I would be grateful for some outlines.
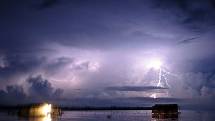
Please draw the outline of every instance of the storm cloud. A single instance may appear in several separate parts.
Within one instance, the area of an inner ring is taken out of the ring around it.
[[[5,101],[14,98],[22,97],[24,100],[30,96],[33,101],[46,100],[54,100],[60,96],[66,100],[84,99],[89,98],[101,100],[124,97],[130,104],[129,98],[150,98],[155,92],[162,98],[184,99],[186,102],[188,98],[195,100],[201,98],[201,104],[208,102],[213,106],[211,103],[215,96],[214,89],[215,59],[214,42],[215,8],[213,0],[116,0],[94,0],[90,1],[86,0],[79,1],[61,0],[0,0],[0,13],[1,17],[0,24],[0,79],[1,97],[6,97]],[[167,88],[160,88],[156,86],[159,78],[157,69],[148,69],[149,59],[158,58],[162,61],[162,68],[166,78],[162,77],[162,82],[166,81],[171,85]],[[140,101],[134,101],[133,102],[140,103]]]
[[[24,82],[29,86],[24,90],[23,86],[19,85],[12,85],[6,86],[6,90],[0,90],[0,94],[2,98],[0,103],[3,104],[22,104],[31,103],[35,102],[48,101],[52,100],[53,101],[57,99],[61,98],[61,97],[63,93],[63,89],[58,88],[56,89],[54,88],[48,80],[42,79],[44,78],[40,75],[39,75],[35,77],[30,77]]]

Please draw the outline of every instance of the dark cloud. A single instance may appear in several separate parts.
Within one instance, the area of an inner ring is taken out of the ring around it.
[[[52,87],[50,82],[47,82],[49,81],[44,79],[40,76],[36,76],[38,77],[31,77],[28,79],[27,80],[27,81],[30,85],[29,92],[32,97],[36,97],[40,98],[41,97],[50,98],[52,96],[53,92],[53,87]]]
[[[32,96],[32,97],[40,100],[55,98],[58,96],[62,96],[60,95],[64,92],[63,91],[62,89],[56,89],[56,90],[54,89],[49,81],[45,79],[40,75],[39,76],[33,77],[28,78],[27,81],[28,82],[30,86],[28,90],[30,96]]]
[[[0,81],[1,79],[0,83],[2,83],[7,84],[11,82],[10,78],[12,78],[17,77],[17,78],[21,76],[26,75],[27,72],[29,74],[33,72],[42,65],[44,64],[46,59],[42,57],[37,58],[37,57],[26,54],[27,55],[5,55],[4,58],[4,67],[0,68],[0,75],[1,73]]]
[[[123,86],[119,87],[115,86],[116,87],[108,87],[105,89],[112,91],[142,91],[157,90],[168,89],[168,88],[153,86]]]
[[[157,103],[176,103],[180,104],[180,103],[185,101],[186,102],[185,100],[187,99],[172,98],[165,97],[161,98],[155,98],[157,99],[146,97],[135,97],[131,98],[130,99],[128,98],[127,100],[132,100],[130,101],[134,100],[138,101],[148,104],[152,103],[150,104]]]
[[[192,63],[192,69],[190,71],[194,72],[198,73],[196,72],[209,73],[214,73],[215,71],[215,65],[213,64],[215,60],[214,55],[211,55],[213,56],[202,58],[197,60],[193,60],[189,62]],[[198,66],[200,65],[205,65],[203,66]]]
[[[43,0],[39,6],[40,9],[49,8],[57,4],[58,4],[59,1],[57,0]]]
[[[188,0],[190,1],[184,0],[177,0],[173,1],[169,0],[159,0],[155,2],[157,6],[156,7],[166,10],[172,11],[172,16],[174,13],[177,20],[182,24],[183,24],[190,29],[195,32],[204,31],[211,27],[211,25],[214,25],[215,14],[212,0]]]
[[[200,37],[192,37],[194,38],[189,38],[181,41],[177,44],[188,44],[193,42]]]
[[[54,91],[53,96],[53,98],[58,98],[62,97],[62,95],[64,91],[63,89],[58,88]]]
[[[86,106],[90,105],[91,106],[151,106],[155,104],[153,103],[171,103],[186,104],[186,102],[190,102],[191,101],[186,99],[170,98],[156,98],[156,99],[148,97],[132,97],[126,98],[128,97],[107,98],[87,97],[89,98],[83,97],[82,98],[64,99],[58,102],[60,102],[64,105],[69,105]]]
[[[43,79],[41,75],[39,75],[35,77],[29,77],[26,81],[29,85],[28,89],[27,87],[27,92],[25,91],[24,90],[23,86],[17,85],[10,85],[6,87],[6,91],[2,90],[0,90],[0,95],[2,98],[0,102],[0,104],[21,104],[35,102],[50,101],[54,101],[60,98],[61,98],[62,95],[64,90],[59,88],[55,89],[48,80]]]
[[[69,57],[58,57],[60,58],[56,58],[47,63],[44,67],[44,69],[46,73],[51,75],[60,73],[62,71],[77,72],[82,71],[86,71],[91,70],[92,67],[94,63],[89,60],[78,60],[78,58],[72,57],[73,58]]]
[[[115,47],[123,41],[123,46],[127,46],[127,44],[134,46],[138,46],[130,42],[130,38],[131,39],[136,42],[141,43],[144,45],[143,38],[150,40],[159,39],[149,33],[142,30],[143,25],[141,25],[140,30],[132,30],[131,33],[135,33],[137,31],[143,33],[142,36],[137,37],[130,33],[129,27],[130,29],[132,25],[137,26],[142,23],[137,19],[138,15],[142,20],[141,13],[141,9],[145,10],[146,8],[141,6],[142,2],[140,5],[134,3],[139,3],[136,0],[133,4],[131,1],[127,1],[123,4],[119,1],[95,1],[97,8],[93,3],[88,1],[84,2],[78,2],[74,1],[70,4],[66,5],[62,3],[66,7],[63,9],[56,8],[51,10],[47,12],[37,12],[27,7],[26,4],[15,4],[13,8],[5,8],[5,13],[9,14],[9,10],[12,11],[20,10],[23,7],[29,11],[21,13],[21,12],[16,14],[24,17],[17,20],[18,18],[14,19],[10,16],[6,16],[5,19],[9,19],[12,21],[4,21],[9,26],[5,26],[6,31],[2,37],[4,41],[3,43],[4,47],[9,46],[10,50],[13,48],[17,50],[23,50],[26,48],[33,49],[30,47],[36,48],[44,43],[44,38],[48,42],[57,42],[61,44],[73,46],[78,47],[83,47],[110,48]],[[112,10],[118,11],[117,14]],[[149,2],[145,1],[145,5]],[[117,7],[120,3],[120,8]],[[25,28],[21,30],[19,28]],[[55,3],[53,2],[47,2],[50,3]],[[47,0],[52,1],[54,0]]]
[[[47,71],[47,73],[53,74],[57,73],[61,70],[64,69],[64,68],[69,66],[70,63],[71,65],[74,61],[74,59],[72,58],[61,57],[59,58],[53,60],[55,61],[48,63],[50,64],[47,64],[45,68]]]

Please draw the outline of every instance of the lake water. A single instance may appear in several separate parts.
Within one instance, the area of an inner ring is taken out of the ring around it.
[[[9,115],[6,113],[0,113],[0,121],[172,121],[173,119],[167,119],[163,120],[157,119],[152,119],[151,116],[151,111],[65,111],[61,117],[51,119],[50,117],[40,118],[36,118],[26,119],[20,118],[16,116]],[[178,119],[174,119],[176,121],[215,121],[215,111],[184,111],[182,110],[180,115]]]

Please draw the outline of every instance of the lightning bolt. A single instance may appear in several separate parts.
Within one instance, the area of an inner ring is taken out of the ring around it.
[[[167,70],[161,67],[160,67],[158,71],[159,71],[158,74],[158,78],[157,87],[168,87],[169,89],[170,86],[168,82],[168,77],[167,79],[168,75],[175,75],[173,74]],[[154,93],[149,97],[156,98],[157,98],[157,94],[155,93]],[[169,96],[169,92],[168,91],[166,95]]]
[[[157,87],[167,87],[165,86],[170,87],[170,85],[169,85],[167,76],[171,74],[171,73],[164,69],[165,68],[160,68],[159,71],[158,76],[158,80]],[[163,76],[163,81],[164,81],[162,85],[162,78]]]

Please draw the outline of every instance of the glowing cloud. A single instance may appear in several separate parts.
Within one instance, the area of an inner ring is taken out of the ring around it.
[[[162,63],[160,59],[151,59],[148,63],[147,65],[149,67],[147,68],[160,69],[162,65]]]
[[[154,93],[149,97],[156,99],[154,98],[158,98],[157,97],[156,93]]]
[[[98,70],[100,66],[98,62],[91,62],[93,63],[89,63],[88,68],[88,70],[94,72]]]

